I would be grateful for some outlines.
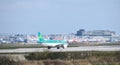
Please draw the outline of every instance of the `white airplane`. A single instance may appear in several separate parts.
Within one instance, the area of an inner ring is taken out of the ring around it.
[[[44,40],[44,39],[40,32],[38,32],[38,40],[39,38],[38,43],[39,43],[44,46],[47,46],[49,50],[51,47],[57,47],[58,50],[60,47],[65,48],[67,48],[68,44],[67,41],[63,40]]]

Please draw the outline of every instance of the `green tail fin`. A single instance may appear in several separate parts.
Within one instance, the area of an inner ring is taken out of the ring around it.
[[[40,32],[38,32],[38,40],[39,38],[38,42],[43,42],[44,40],[44,39]]]

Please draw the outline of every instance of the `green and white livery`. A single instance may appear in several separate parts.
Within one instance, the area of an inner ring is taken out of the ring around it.
[[[49,50],[51,47],[57,47],[58,50],[60,47],[65,48],[67,48],[68,44],[67,41],[63,40],[44,40],[44,39],[40,32],[38,32],[38,43],[39,43],[43,46],[47,46]]]

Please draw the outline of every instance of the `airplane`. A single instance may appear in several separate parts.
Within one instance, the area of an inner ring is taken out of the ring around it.
[[[51,47],[57,47],[58,50],[61,46],[64,50],[65,47],[66,49],[68,45],[67,41],[63,40],[45,40],[41,34],[42,33],[38,32],[38,43],[39,43],[43,46],[47,46],[49,50]]]

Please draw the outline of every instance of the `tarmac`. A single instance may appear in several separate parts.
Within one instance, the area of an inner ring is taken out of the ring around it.
[[[48,49],[46,48],[24,48],[10,49],[0,49],[0,53],[20,53],[33,52],[42,52],[46,51],[57,52],[68,52],[72,51],[70,52],[75,51],[120,51],[120,45],[115,45],[113,46],[87,46],[73,47],[69,47],[64,49],[62,48],[59,49],[55,48]]]

